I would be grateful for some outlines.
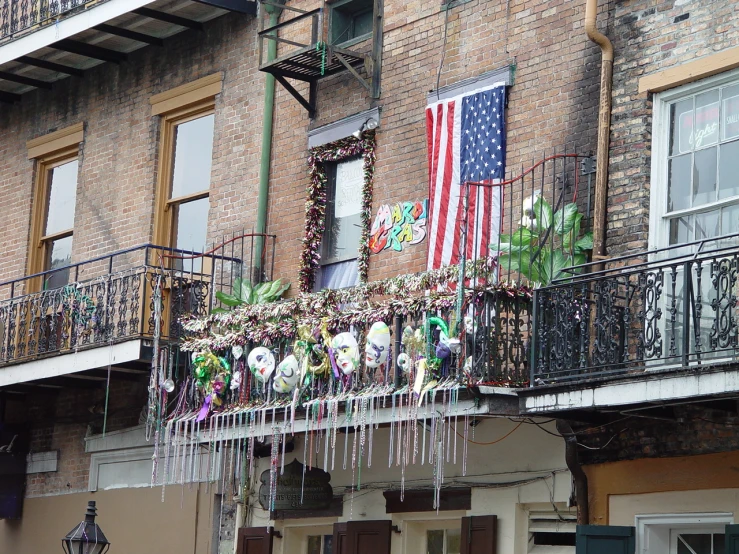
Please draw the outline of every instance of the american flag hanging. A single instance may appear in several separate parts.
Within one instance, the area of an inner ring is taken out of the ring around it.
[[[505,86],[494,86],[430,104],[427,108],[426,115],[429,173],[429,213],[430,219],[427,269],[435,269],[448,264],[456,264],[459,260],[462,226],[464,222],[463,205],[464,188],[462,184],[469,181],[488,181],[492,183],[503,179],[505,172],[505,125],[504,120]],[[502,187],[471,187],[468,213],[469,231],[466,253],[468,259],[486,256],[490,243],[496,243],[501,228],[502,212]]]

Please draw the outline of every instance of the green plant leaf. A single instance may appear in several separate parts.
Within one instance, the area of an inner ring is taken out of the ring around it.
[[[213,308],[210,312],[211,315],[229,313],[229,310],[226,309],[221,307],[215,307],[217,308]]]
[[[546,249],[541,252],[539,267],[540,275],[540,282],[544,285],[550,285],[554,279],[565,277],[568,275],[562,271],[572,266],[572,264],[562,251],[558,249],[551,251]]]
[[[231,307],[235,307],[239,306],[243,303],[242,300],[234,295],[222,292],[223,291],[216,291],[216,297],[221,303]]]
[[[575,203],[569,203],[555,213],[553,221],[554,223],[554,232],[561,236],[563,236],[572,230],[579,214],[578,208]]]
[[[563,238],[563,246],[565,250],[569,251],[572,247],[573,241],[576,241],[579,236],[581,227],[581,222],[584,216],[580,213],[576,213],[575,222],[571,231],[565,234]]]
[[[522,227],[517,230],[511,237],[511,243],[515,246],[530,246],[532,241],[539,236],[531,232],[528,228]]]
[[[277,299],[281,298],[284,293],[291,287],[291,283],[290,282],[286,282],[282,284],[282,285],[278,290],[276,296],[275,294],[274,298]]]
[[[551,226],[553,219],[553,213],[551,205],[541,196],[538,196],[534,204],[533,209],[535,217],[536,227],[540,232],[544,231]]]
[[[241,280],[239,284],[239,288],[236,290],[240,290],[241,298],[243,302],[247,304],[251,304],[252,302],[253,289],[250,282],[245,280]],[[236,279],[234,285],[236,288]]]
[[[504,271],[511,273],[519,271],[520,269],[519,261],[517,256],[505,255],[501,255],[498,260],[499,266]]]
[[[593,249],[593,236],[592,232],[587,232],[583,237],[576,241],[574,245],[575,253],[578,254],[583,252],[588,251]]]
[[[233,290],[234,296],[238,297],[239,299],[244,300],[244,298],[242,295],[241,289],[242,285],[242,278],[238,277],[233,280]]]

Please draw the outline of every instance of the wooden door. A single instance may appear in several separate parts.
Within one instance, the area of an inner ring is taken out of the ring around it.
[[[373,521],[356,521],[334,524],[333,554],[389,554],[390,550],[392,530],[392,520],[377,520]]]
[[[271,554],[272,550],[273,536],[270,528],[266,527],[258,527],[254,528],[241,528],[238,530],[237,549],[237,554]]]

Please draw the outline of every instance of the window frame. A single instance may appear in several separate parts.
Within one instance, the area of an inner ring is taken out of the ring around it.
[[[333,38],[334,31],[333,27],[337,19],[335,15],[337,11],[342,11],[342,7],[353,3],[354,2],[360,3],[362,0],[338,0],[328,4],[329,9],[328,26],[329,39],[332,46],[345,47],[351,46],[370,39],[373,33],[372,31],[340,41],[335,41]],[[348,9],[347,12],[351,13],[352,25],[354,25],[354,21],[357,16],[363,13],[371,12],[374,18],[374,2],[370,2],[370,6],[359,9]]]
[[[74,227],[46,235],[46,226],[50,204],[51,180],[51,171],[55,168],[80,159],[80,150],[79,143],[75,144],[54,150],[36,157],[36,168],[32,209],[29,249],[28,274],[33,275],[49,270],[50,243],[56,240],[74,236]],[[30,287],[32,292],[44,289],[45,277],[40,277],[32,280]],[[76,188],[78,186],[79,176],[79,166],[78,168]]]
[[[211,97],[200,102],[161,114],[161,121],[159,147],[159,165],[157,175],[153,241],[154,245],[169,248],[177,248],[173,242],[175,235],[176,214],[179,206],[186,203],[210,197],[212,182],[209,182],[209,189],[172,198],[172,193],[177,126],[200,118],[215,114],[215,98]]]
[[[735,69],[704,79],[673,88],[654,95],[652,115],[652,155],[650,177],[650,200],[648,250],[669,246],[669,220],[682,215],[695,215],[715,210],[724,206],[739,205],[739,196],[734,196],[712,202],[700,207],[667,212],[669,143],[670,137],[670,105],[691,96],[731,84],[739,84],[739,69]],[[716,145],[721,143],[720,138]]]
[[[635,515],[636,539],[636,551],[642,553],[653,552],[669,552],[671,534],[672,530],[684,531],[688,529],[695,531],[712,530],[722,526],[734,524],[734,517],[732,513],[724,512],[715,513],[652,514],[640,515]]]

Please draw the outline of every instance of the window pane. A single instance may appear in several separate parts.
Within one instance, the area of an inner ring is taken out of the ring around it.
[[[691,137],[693,122],[692,112],[693,102],[692,98],[674,104],[670,106],[670,142],[669,155],[672,156],[685,153],[690,152],[691,148]]]
[[[699,151],[694,154],[693,181],[694,194],[693,199],[693,207],[695,207],[712,202],[716,201],[717,161],[717,147],[713,147],[706,150]]]
[[[207,222],[209,206],[209,198],[201,199],[177,205],[174,228],[175,232],[174,243],[175,248],[190,252],[204,252],[207,234]],[[202,267],[202,258],[191,260],[183,260],[177,267],[185,271],[200,272]]]
[[[335,178],[329,187],[326,215],[326,225],[322,247],[322,262],[329,263],[356,257],[361,237],[361,216],[360,218],[362,191],[364,180],[362,158],[339,163],[335,169]]]
[[[52,270],[58,268],[62,268],[71,265],[72,236],[68,236],[48,243],[49,258],[47,261],[47,269]],[[61,287],[69,283],[69,269],[63,269],[63,270],[49,274],[45,277],[45,289],[51,289]]]
[[[713,554],[723,554],[725,551],[725,534],[713,534]]]
[[[670,219],[670,233],[669,244],[672,245],[680,244],[693,241],[692,223],[691,225],[692,216],[683,217]]]
[[[726,87],[722,91],[722,140],[729,140],[733,138],[739,137],[739,84],[734,86]]]
[[[719,135],[719,91],[716,89],[702,94],[697,95],[695,101],[696,110],[695,121],[695,130],[693,138],[693,149],[703,148],[717,143]]]
[[[726,235],[739,233],[739,204],[735,204],[735,205],[723,207],[721,211],[721,229],[720,231],[721,235]]]
[[[695,215],[695,240],[699,240],[707,238],[712,238],[719,235],[719,210],[697,214]]]
[[[324,535],[323,540],[324,540],[323,547],[323,554],[333,554],[333,535]]]
[[[74,160],[49,170],[49,194],[47,218],[44,230],[44,236],[74,228],[74,221],[78,166],[78,160]]]
[[[321,536],[319,535],[317,536],[308,536],[307,554],[321,554]]]
[[[739,141],[733,141],[733,142],[722,144],[720,148],[719,177],[719,190],[718,195],[719,199],[727,198],[733,196],[739,196]]]
[[[678,554],[712,554],[712,538],[711,534],[680,534],[678,537]]]
[[[171,198],[175,198],[209,189],[212,163],[214,124],[214,116],[213,114],[177,125],[175,137],[174,168]]]
[[[446,531],[446,543],[447,545],[446,554],[460,554],[460,549],[461,529],[450,529]]]
[[[432,531],[427,531],[427,554],[444,554],[444,530],[434,530]]]
[[[335,289],[351,287],[358,285],[358,261],[355,259],[347,261],[326,265],[322,265],[321,270],[319,284],[319,290],[326,289]]]
[[[687,154],[670,160],[669,165],[668,200],[668,212],[689,208],[691,196],[691,155]]]
[[[353,38],[361,36],[372,32],[373,22],[373,13],[371,9],[364,12],[356,15],[354,21],[354,27]]]

